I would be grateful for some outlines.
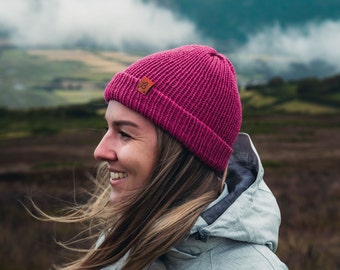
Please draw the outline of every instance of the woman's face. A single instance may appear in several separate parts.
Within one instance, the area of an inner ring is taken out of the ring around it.
[[[157,150],[157,137],[155,125],[146,118],[116,101],[109,102],[105,116],[108,126],[108,130],[97,147],[94,152],[94,157],[98,160],[107,162],[110,173],[110,177],[109,182],[111,186],[111,192],[110,201],[115,203],[120,201],[128,191],[134,190],[143,186],[151,175],[155,162]]]

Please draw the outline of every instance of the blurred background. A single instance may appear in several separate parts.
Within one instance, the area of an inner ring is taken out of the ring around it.
[[[236,68],[244,112],[243,131],[250,133],[263,160],[266,181],[276,196],[282,212],[282,221],[278,254],[290,269],[340,269],[339,205],[340,197],[340,2],[336,0],[289,0],[285,1],[249,0],[180,0],[97,0],[0,0],[0,205],[0,269],[45,269],[65,255],[54,241],[66,240],[74,236],[80,227],[41,222],[32,218],[22,206],[31,196],[43,210],[57,214],[65,203],[86,200],[86,189],[92,189],[91,175],[95,172],[96,165],[92,153],[105,128],[103,117],[105,106],[102,97],[103,89],[113,75],[141,57],[152,52],[191,43],[211,45],[231,59]]]

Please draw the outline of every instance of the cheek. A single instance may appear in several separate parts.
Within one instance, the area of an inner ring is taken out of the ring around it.
[[[144,156],[145,161],[144,163],[145,169],[145,173],[149,174],[150,175],[152,171],[155,166],[156,160],[156,155],[153,151],[152,153],[148,153],[145,155]]]
[[[137,168],[139,169],[135,172],[140,176],[142,181],[146,181],[150,176],[152,172],[155,165],[156,159],[156,153],[157,153],[155,144],[151,141],[147,144],[143,145],[137,149],[135,149],[134,155],[131,159],[131,164],[134,163],[136,170]]]
[[[129,172],[134,174],[137,175],[144,176],[149,175],[148,171],[150,171],[153,169],[155,162],[155,151],[150,151],[147,146],[143,147],[125,147],[121,149],[120,153],[119,160]]]
[[[151,171],[154,167],[156,162],[157,152],[157,142],[156,138],[154,139],[149,141],[149,144],[147,145],[148,149],[147,147],[148,150],[144,152],[145,159],[146,159],[149,166],[149,168]]]

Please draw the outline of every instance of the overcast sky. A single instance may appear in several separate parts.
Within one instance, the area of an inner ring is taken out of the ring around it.
[[[158,7],[153,4],[146,4],[138,0],[43,0],[0,0],[0,23],[11,30],[11,41],[18,45],[31,46],[39,45],[47,46],[72,45],[87,38],[96,45],[101,47],[123,49],[126,44],[134,44],[149,47],[152,51],[187,43],[195,42],[199,43],[203,41],[193,23],[188,20],[178,18],[168,10]]]
[[[292,26],[284,29],[278,25],[269,26],[256,33],[250,35],[247,43],[242,46],[237,50],[235,58],[240,66],[240,67],[249,65],[249,59],[261,59],[266,62],[273,70],[285,71],[291,69],[292,64],[301,64],[309,66],[314,70],[311,74],[317,74],[318,71],[328,73],[331,69],[333,74],[340,72],[340,21],[335,21],[327,20],[322,22],[310,22],[304,25]]]
[[[88,38],[94,45],[104,48],[114,48],[122,50],[128,47],[138,51],[139,47],[145,47],[152,51],[164,49],[188,43],[203,43],[209,45],[213,45],[212,41],[200,35],[196,25],[191,21],[185,18],[179,18],[169,10],[158,7],[152,4],[146,4],[139,0],[4,0],[0,0],[0,24],[11,30],[10,40],[17,45],[28,46],[49,46],[72,45]],[[283,30],[279,25],[271,25],[249,35],[248,42],[239,48],[234,56],[240,66],[249,64],[250,59],[265,59],[273,68],[289,68],[290,64],[297,62],[307,64],[321,60],[332,66],[335,72],[340,72],[340,19],[337,21],[309,22],[304,25],[295,25]]]
[[[320,23],[311,22],[301,26],[292,26],[286,29],[282,29],[280,26],[276,25],[266,28],[262,31],[249,36],[248,43],[241,47],[240,51],[248,52],[250,54],[270,54],[297,60],[311,61],[314,59],[327,59],[331,61],[340,59],[340,21],[332,21],[328,20]]]

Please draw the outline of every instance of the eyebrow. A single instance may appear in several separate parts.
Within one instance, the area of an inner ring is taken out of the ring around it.
[[[113,126],[119,127],[124,126],[129,126],[137,128],[139,128],[139,127],[136,123],[125,120],[117,120],[119,121],[114,121],[112,122]]]

